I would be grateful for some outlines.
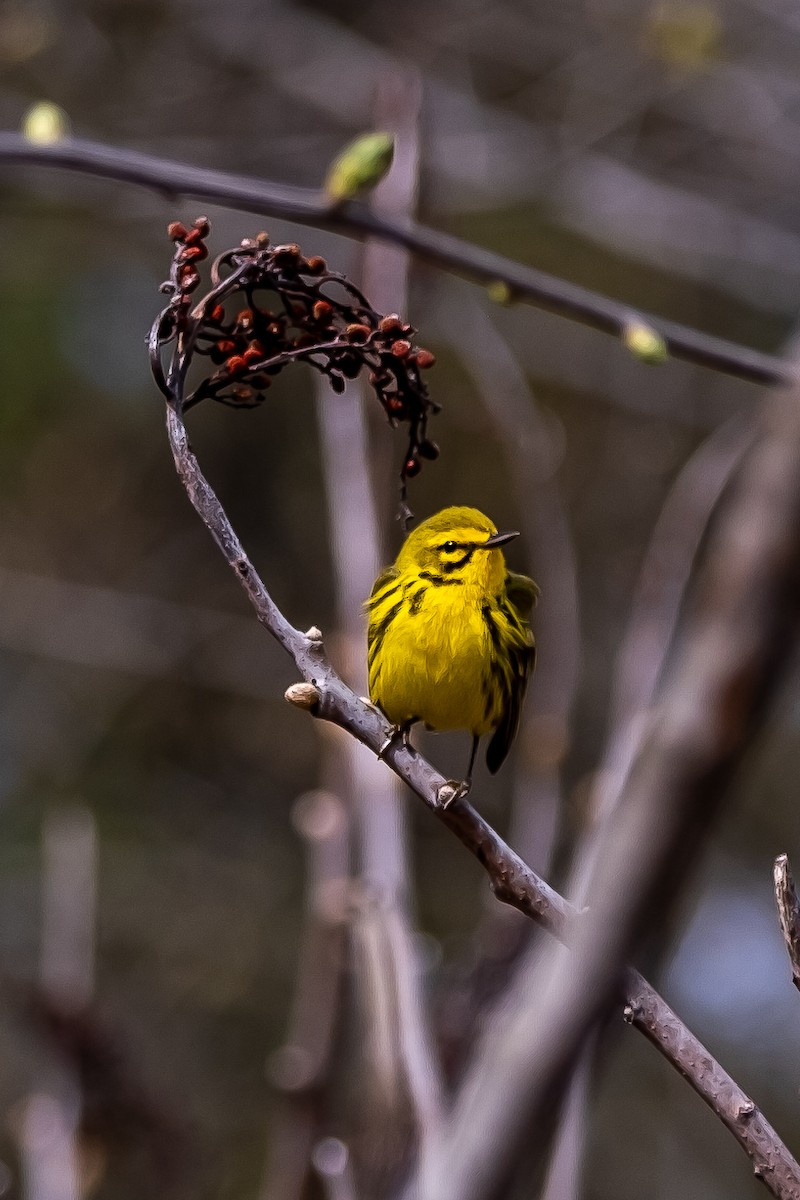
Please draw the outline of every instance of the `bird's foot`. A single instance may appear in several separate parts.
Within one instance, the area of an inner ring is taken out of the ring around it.
[[[449,807],[458,800],[467,796],[471,789],[472,783],[471,778],[459,781],[455,780],[448,780],[438,789],[437,798],[440,806],[444,809]]]

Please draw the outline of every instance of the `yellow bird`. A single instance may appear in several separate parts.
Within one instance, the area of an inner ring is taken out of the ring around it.
[[[494,731],[485,756],[489,770],[494,774],[504,761],[517,731],[527,682],[535,661],[535,643],[528,620],[539,591],[532,579],[508,571],[501,548],[519,534],[499,531],[477,508],[451,506],[434,515],[409,534],[395,562],[380,574],[365,605],[369,615],[368,632],[369,695],[407,742],[410,729],[417,721],[436,731],[467,729],[473,738],[466,779],[456,784],[448,802],[468,792],[480,737]]]

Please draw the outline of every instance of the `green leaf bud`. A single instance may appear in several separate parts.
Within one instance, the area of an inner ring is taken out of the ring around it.
[[[21,123],[21,131],[26,140],[38,145],[52,145],[65,139],[70,134],[70,121],[65,111],[56,104],[46,101],[39,101],[27,109]]]
[[[664,363],[669,357],[667,345],[664,339],[654,328],[642,321],[632,320],[625,325],[622,331],[622,341],[626,348],[641,361],[650,365],[659,365]]]
[[[351,199],[361,193],[374,188],[388,172],[393,159],[395,142],[393,135],[383,132],[364,134],[352,142],[335,158],[328,171],[324,187],[325,192],[331,201],[338,203]]]

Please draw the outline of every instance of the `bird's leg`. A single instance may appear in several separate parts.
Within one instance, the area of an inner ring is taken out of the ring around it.
[[[412,718],[401,724],[392,726],[391,731],[379,749],[377,756],[379,760],[383,758],[388,749],[397,743],[399,737],[402,741],[403,748],[412,749],[410,741],[410,731],[417,718]]]
[[[479,743],[479,736],[473,736],[470,756],[467,773],[464,779],[460,781],[450,780],[441,786],[438,793],[438,799],[443,808],[446,808],[457,800],[463,798],[470,793],[472,782],[472,775]]]

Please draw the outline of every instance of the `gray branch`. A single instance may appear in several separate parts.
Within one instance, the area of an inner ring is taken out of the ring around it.
[[[34,145],[19,134],[0,132],[0,162],[18,162],[63,169],[152,189],[172,197],[189,196],[246,211],[360,237],[372,237],[401,246],[444,270],[483,284],[504,283],[513,299],[534,305],[618,337],[634,319],[646,322],[658,332],[674,356],[747,380],[762,383],[790,382],[791,378],[784,361],[662,318],[635,311],[630,306],[439,231],[409,221],[390,218],[356,202],[335,206],[320,192],[222,172],[76,138],[49,145]]]
[[[289,689],[290,700],[344,729],[378,754],[391,729],[382,714],[360,699],[341,680],[328,661],[317,629],[301,634],[282,615],[252,565],[190,447],[181,414],[171,403],[167,406],[167,430],[177,470],[193,505],[250,599],[259,620],[291,656],[306,683]],[[770,1191],[781,1200],[800,1200],[800,1167],[774,1130],[747,1096],[649,985],[634,971],[626,975],[626,1018],[649,1038],[724,1123],[751,1159]],[[484,867],[495,895],[562,938],[568,926],[578,924],[576,911],[524,863],[485,820],[463,799],[444,809],[437,798],[445,779],[420,754],[398,741],[389,746],[384,756],[388,766],[420,797],[432,813],[445,824]]]

